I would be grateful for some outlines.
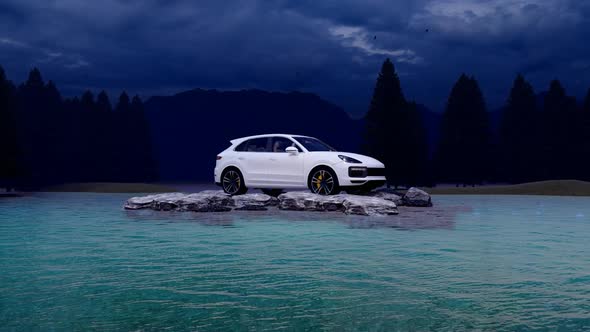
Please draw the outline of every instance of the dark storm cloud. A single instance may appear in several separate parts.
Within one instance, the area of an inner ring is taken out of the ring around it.
[[[39,66],[47,78],[54,78],[65,93],[78,93],[86,87],[115,91],[124,88],[145,95],[175,92],[193,87],[228,88],[259,88],[275,90],[302,90],[315,92],[360,115],[366,109],[377,72],[384,57],[391,57],[395,62],[407,95],[439,110],[454,81],[462,71],[476,74],[492,107],[502,102],[516,73],[521,72],[528,75],[538,89],[544,88],[553,77],[561,78],[571,93],[582,93],[589,85],[589,49],[584,43],[589,27],[590,6],[574,0],[518,1],[499,0],[385,1],[375,0],[307,1],[260,1],[118,0],[88,1],[64,0],[41,1],[25,0],[5,0],[0,6],[0,62],[14,79],[23,80],[29,67]]]

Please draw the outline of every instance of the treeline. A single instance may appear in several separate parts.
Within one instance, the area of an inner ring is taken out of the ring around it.
[[[517,76],[502,111],[499,129],[492,128],[490,114],[487,110],[484,97],[475,78],[462,74],[451,90],[440,125],[440,136],[434,146],[434,154],[429,156],[423,120],[417,112],[415,103],[406,101],[397,75],[391,62],[388,58],[381,68],[369,109],[365,118],[364,152],[385,162],[388,170],[388,183],[393,186],[430,185],[437,183],[451,183],[459,185],[474,185],[486,182],[501,182],[516,183],[552,179],[573,179],[590,180],[590,89],[583,104],[578,104],[575,97],[568,96],[558,80],[552,81],[547,92],[538,95],[521,74]]]
[[[101,92],[95,97],[91,91],[87,91],[79,98],[63,98],[52,80],[45,83],[38,68],[31,70],[27,81],[17,87],[7,79],[4,71],[0,66],[0,148],[2,152],[2,160],[0,164],[0,187],[15,187],[36,188],[57,183],[70,182],[97,182],[101,181],[122,182],[134,182],[153,181],[157,175],[155,163],[153,158],[149,128],[144,114],[142,100],[137,96],[131,98],[123,91],[114,108],[105,90]]]

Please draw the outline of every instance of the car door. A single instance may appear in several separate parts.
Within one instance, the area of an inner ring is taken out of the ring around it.
[[[268,151],[269,143],[269,137],[262,137],[260,138],[256,138],[250,139],[244,142],[237,147],[236,150],[238,162],[242,170],[247,186],[255,187],[258,186],[265,186],[268,181],[267,173],[270,154]]]
[[[270,182],[277,188],[290,188],[305,187],[306,183],[303,171],[303,165],[304,155],[296,143],[287,137],[276,136],[270,138],[270,149],[271,153],[269,158],[267,176]],[[293,146],[297,148],[300,153],[294,154],[286,152],[285,149],[290,146]]]

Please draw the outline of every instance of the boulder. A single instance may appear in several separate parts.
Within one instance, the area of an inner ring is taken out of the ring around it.
[[[279,200],[264,194],[249,194],[234,196],[233,197],[220,190],[207,190],[200,192],[191,194],[173,193],[169,193],[130,198],[125,204],[124,208],[129,210],[148,209],[163,211],[177,210],[182,211],[207,212],[220,212],[229,211],[235,208],[237,210],[266,210],[266,206],[277,205]]]
[[[369,216],[398,214],[397,206],[393,202],[380,198],[345,194],[341,195],[325,196],[304,192],[288,192],[279,196],[279,208],[285,210],[312,211],[341,211],[347,214],[364,215]]]
[[[159,194],[151,195],[140,197],[132,197],[125,203],[124,208],[130,210],[147,209],[160,209],[160,204],[156,207],[156,202],[162,201],[167,203],[164,204],[172,204],[176,198],[180,198],[184,194],[176,193],[165,193],[163,194]],[[172,205],[168,206],[171,207]]]
[[[264,194],[246,194],[240,195],[232,196],[234,206],[236,210],[267,210],[267,206],[276,206],[279,201],[276,197],[272,197],[268,195]]]
[[[393,202],[398,206],[404,205],[403,204],[402,196],[398,195],[397,191],[393,189],[389,188],[382,188],[374,191],[368,192],[367,196],[375,197],[387,200]]]
[[[346,195],[343,204],[345,213],[349,214],[370,216],[387,215],[394,215],[399,213],[399,212],[395,203],[391,201],[375,197],[352,195]]]
[[[187,195],[184,195],[176,200],[178,210],[183,211],[206,212],[221,212],[230,211],[234,203],[232,197],[226,194],[222,191],[215,191],[209,190]]]
[[[344,207],[343,203],[346,195],[324,196],[306,192],[288,192],[278,196],[279,202],[279,208],[285,210],[312,211],[344,211]]]
[[[226,194],[220,190],[208,190],[193,194],[171,193],[129,198],[123,207],[130,210],[147,209],[166,211],[174,210],[179,211],[212,212],[220,212],[234,210],[266,210],[272,206],[277,206],[283,210],[310,211],[339,211],[347,214],[373,216],[398,214],[397,206],[400,202],[404,205],[421,207],[432,206],[430,195],[422,190],[415,188],[410,188],[405,195],[401,198],[391,190],[385,189],[378,190],[363,196],[346,194],[328,196],[324,196],[306,192],[289,192],[282,194],[277,198],[264,194],[248,194],[232,196]]]
[[[420,189],[413,187],[411,187],[402,198],[403,205],[407,206],[422,207],[431,207],[432,203],[431,196],[426,192]]]

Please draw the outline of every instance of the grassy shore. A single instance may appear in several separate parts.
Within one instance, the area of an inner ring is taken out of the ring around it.
[[[552,180],[510,185],[490,185],[471,187],[440,186],[432,188],[423,188],[428,192],[432,194],[443,195],[542,195],[565,196],[590,196],[590,182],[575,180]]]
[[[83,192],[106,193],[149,193],[172,192],[179,191],[175,188],[157,184],[135,183],[117,183],[96,182],[92,183],[69,183],[45,188],[41,191],[54,192]]]

